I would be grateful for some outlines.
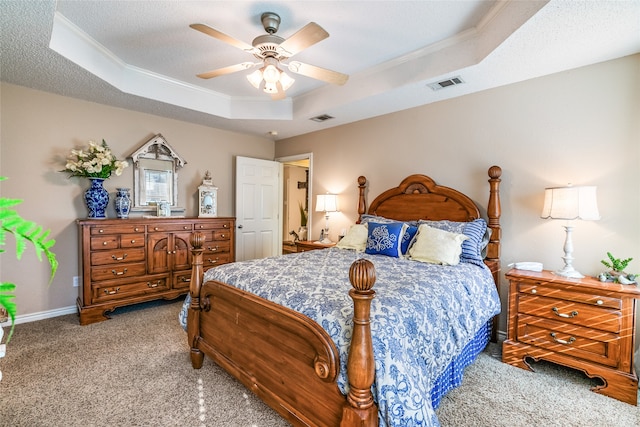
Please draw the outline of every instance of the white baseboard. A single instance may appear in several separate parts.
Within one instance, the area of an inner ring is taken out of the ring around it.
[[[60,316],[64,315],[77,313],[77,308],[74,304],[74,306],[65,307],[57,309],[46,311],[16,316],[15,324],[27,323],[31,322]],[[1,323],[0,326],[5,327],[11,326],[8,320],[7,322]]]

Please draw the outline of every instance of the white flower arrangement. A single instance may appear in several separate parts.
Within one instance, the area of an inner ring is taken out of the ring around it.
[[[89,140],[89,146],[86,151],[73,149],[67,159],[67,162],[63,171],[69,173],[71,177],[78,177],[97,178],[108,179],[113,172],[119,177],[122,173],[124,168],[129,166],[128,161],[121,161],[117,160],[104,140],[101,145]]]

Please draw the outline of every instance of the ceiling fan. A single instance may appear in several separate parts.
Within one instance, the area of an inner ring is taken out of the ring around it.
[[[290,57],[330,36],[327,31],[314,22],[309,23],[287,39],[281,37],[275,34],[278,30],[280,23],[280,16],[273,12],[266,12],[261,15],[261,22],[267,34],[256,37],[250,45],[225,34],[204,24],[192,24],[190,27],[201,32],[254,55],[261,62],[245,62],[196,75],[201,78],[208,79],[252,68],[261,64],[263,67],[246,76],[251,84],[258,89],[262,88],[276,100],[285,98],[285,92],[295,81],[280,69],[279,65],[285,67],[291,72],[338,85],[342,85],[347,82],[349,75],[296,61],[287,61]]]

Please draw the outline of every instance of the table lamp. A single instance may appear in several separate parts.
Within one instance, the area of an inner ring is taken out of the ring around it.
[[[565,264],[563,268],[554,273],[562,276],[572,278],[581,278],[585,277],[573,268],[572,264],[573,260],[572,251],[573,253],[572,234],[573,227],[572,221],[576,219],[589,220],[596,220],[600,219],[597,203],[596,192],[596,186],[569,186],[564,187],[546,188],[545,195],[544,204],[541,217],[547,219],[560,219],[568,221],[565,226],[566,234],[564,246],[564,255],[563,259]]]
[[[326,193],[328,194],[319,195],[317,196],[316,205],[316,212],[325,212],[325,226],[323,234],[323,239],[319,242],[325,244],[329,244],[333,243],[329,238],[329,216],[330,212],[338,212],[337,199],[337,195]]]

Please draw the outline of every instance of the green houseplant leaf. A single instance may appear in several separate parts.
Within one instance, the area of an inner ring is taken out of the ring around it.
[[[55,240],[49,238],[50,231],[44,229],[34,222],[23,219],[17,212],[11,208],[21,203],[21,199],[11,199],[0,197],[0,246],[6,245],[6,237],[8,233],[14,236],[16,245],[16,258],[20,260],[29,242],[33,245],[37,257],[41,262],[44,255],[50,265],[51,271],[49,283],[53,280],[58,267],[58,262],[55,255],[51,250],[55,243]],[[12,283],[8,283],[0,282],[0,306],[6,310],[11,320],[12,326],[7,338],[8,343],[15,327],[15,318],[17,311],[17,307],[14,300],[16,285]],[[4,177],[0,177],[0,181],[7,179]],[[2,248],[0,253],[5,252]]]

